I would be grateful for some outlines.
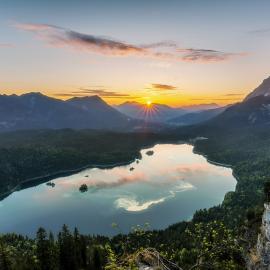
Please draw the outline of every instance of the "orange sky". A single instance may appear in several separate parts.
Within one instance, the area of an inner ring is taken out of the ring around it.
[[[250,0],[248,6],[245,1],[221,1],[213,5],[213,1],[205,0],[203,4],[197,4],[193,1],[154,1],[112,1],[73,1],[24,1],[14,0],[12,4],[8,1],[0,1],[0,94],[7,94],[33,92],[40,92],[53,97],[65,99],[76,96],[98,95],[111,104],[117,104],[129,101],[163,103],[173,106],[208,103],[229,104],[239,101],[270,75],[270,58],[269,1],[263,1],[258,5]]]

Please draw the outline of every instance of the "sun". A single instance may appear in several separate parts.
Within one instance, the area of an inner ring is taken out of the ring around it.
[[[147,100],[147,104],[146,102],[147,106],[151,106],[152,102],[149,100],[148,102]]]

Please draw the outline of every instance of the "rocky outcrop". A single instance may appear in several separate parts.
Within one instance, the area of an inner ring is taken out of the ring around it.
[[[249,255],[249,257],[247,267],[250,270],[270,270],[270,204],[268,203],[264,205],[265,208],[262,219],[261,231],[258,237],[256,249],[251,251]]]

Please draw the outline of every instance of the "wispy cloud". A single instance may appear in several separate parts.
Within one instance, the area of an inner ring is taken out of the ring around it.
[[[172,41],[163,41],[159,42],[147,44],[144,44],[139,47],[146,48],[151,48],[151,49],[163,47],[162,48],[166,47],[169,48],[176,48],[178,47],[176,43]]]
[[[153,43],[140,45],[136,45],[121,41],[112,38],[80,33],[72,30],[49,24],[35,24],[32,23],[28,24],[16,24],[15,27],[22,30],[31,32],[52,46],[57,47],[65,47],[74,49],[81,52],[83,51],[113,56],[126,56],[130,55],[155,58],[166,60],[170,60],[190,62],[199,62],[208,63],[225,61],[235,57],[243,56],[246,54],[240,53],[223,52],[215,50],[207,49],[181,48],[173,41],[164,41]]]
[[[111,55],[117,55],[121,56],[133,54],[140,55],[146,54],[147,50],[143,48],[109,38],[86,34],[84,34],[57,26],[46,24],[15,24],[16,27],[23,30],[32,32],[40,38],[44,39],[46,41],[51,45],[59,47],[70,47],[74,49]]]
[[[97,95],[101,97],[110,98],[116,98],[133,99],[137,98],[136,96],[132,96],[128,94],[114,91],[110,91],[103,89],[97,89],[83,88],[79,88],[79,90],[74,91],[67,93],[66,92],[60,93],[55,94],[55,96],[68,97],[83,97],[88,96]]]
[[[168,91],[175,90],[178,88],[175,86],[166,84],[152,83],[150,88],[151,90],[164,91]]]
[[[177,49],[177,51],[184,54],[182,58],[183,61],[192,62],[196,61],[207,62],[218,62],[228,60],[234,57],[239,56],[243,56],[246,54],[242,53],[231,53],[214,50],[206,49],[197,49],[190,48],[186,49]]]
[[[118,97],[116,98],[123,97],[130,97],[130,95],[129,94],[121,93],[113,91],[109,91],[102,89],[96,89],[80,88],[80,91],[76,91],[72,93],[81,93],[94,95],[98,95],[102,97]]]
[[[234,97],[235,95],[235,97],[239,96],[243,96],[245,94],[243,93],[230,93],[223,95],[229,97]]]

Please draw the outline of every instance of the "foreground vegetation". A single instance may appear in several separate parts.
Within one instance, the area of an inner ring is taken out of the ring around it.
[[[76,231],[71,234],[65,225],[56,239],[43,229],[39,229],[36,239],[30,239],[16,235],[2,235],[0,241],[0,269],[116,269],[135,269],[136,253],[145,248],[152,247],[159,251],[161,255],[185,269],[245,269],[244,259],[249,249],[254,246],[256,239],[263,209],[264,193],[264,187],[270,178],[269,164],[270,160],[270,129],[265,127],[259,127],[255,130],[247,128],[246,130],[234,128],[226,131],[213,129],[188,128],[183,132],[176,130],[170,133],[170,138],[186,139],[198,136],[206,136],[208,140],[198,140],[195,144],[195,150],[204,154],[212,161],[230,164],[238,181],[235,192],[231,192],[226,195],[222,204],[211,208],[197,211],[191,222],[182,222],[160,231],[153,231],[143,227],[135,227],[131,233],[127,235],[119,234],[111,239],[104,237],[83,236]],[[82,166],[86,162],[100,160],[109,162],[126,161],[135,157],[142,146],[163,139],[167,135],[139,135],[113,134],[93,136],[94,143],[85,152],[85,144],[87,136],[92,136],[88,130],[77,135],[70,131],[65,131],[66,135],[57,137],[47,133],[41,134],[37,133],[36,140],[29,138],[29,145],[25,144],[25,148],[33,149],[36,141],[39,146],[35,153],[45,153],[42,151],[64,151],[67,156],[67,168],[74,165],[77,158],[83,158]],[[20,152],[14,142],[14,138],[10,137],[4,142],[0,139],[2,146],[12,150]],[[60,164],[42,158],[37,164],[48,164],[47,171],[52,170],[54,164]],[[30,167],[33,156],[21,163]],[[76,136],[80,136],[80,142],[73,141]],[[111,151],[101,152],[108,147]],[[98,148],[100,156],[96,157]],[[76,152],[77,147],[83,150]],[[26,178],[30,177],[25,170]],[[49,137],[44,140],[44,134]],[[111,145],[115,139],[116,145]],[[83,156],[88,153],[87,157]]]
[[[108,270],[125,269],[138,269],[136,264],[139,252],[148,247],[158,232],[152,232],[138,226],[128,235],[120,235],[112,239],[99,236],[89,236],[81,235],[76,228],[72,234],[65,224],[55,240],[53,233],[47,233],[45,229],[39,227],[35,239],[31,239],[15,234],[7,234],[0,237],[0,270],[24,270],[28,269],[43,270],[61,270],[88,269],[95,270],[104,269]],[[224,224],[215,221],[208,224],[196,224],[194,227],[189,225],[185,231],[185,240],[191,243],[191,252],[186,249],[181,249],[175,250],[174,256],[178,258],[179,263],[193,269],[203,267],[209,269],[241,269],[241,267],[235,267],[235,261],[241,262],[241,257],[239,256],[241,249],[239,245],[235,243],[234,238],[230,231],[225,228]],[[161,252],[160,256],[168,257],[167,252]]]

